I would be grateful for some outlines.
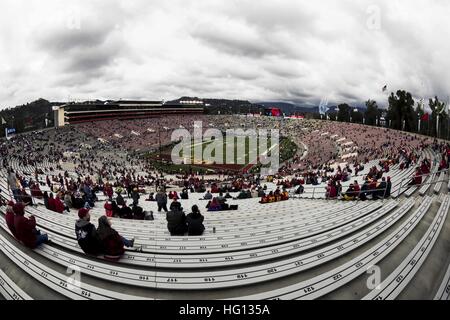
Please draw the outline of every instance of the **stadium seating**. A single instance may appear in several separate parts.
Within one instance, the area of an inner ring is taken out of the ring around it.
[[[71,208],[69,213],[59,214],[45,208],[42,200],[34,199],[34,205],[26,207],[26,215],[35,215],[38,229],[48,234],[52,242],[33,250],[25,249],[9,232],[4,217],[6,207],[0,205],[0,254],[41,285],[41,290],[49,290],[69,299],[154,299],[189,296],[195,299],[202,294],[221,299],[314,299],[337,295],[351,283],[365,281],[362,276],[370,267],[385,261],[395,265],[376,290],[365,289],[358,292],[358,299],[394,299],[413,290],[409,287],[424,270],[424,262],[435,258],[432,253],[437,244],[444,249],[448,247],[448,213],[450,205],[448,174],[445,170],[438,172],[439,153],[429,144],[408,168],[401,168],[399,163],[391,166],[388,174],[392,183],[391,198],[383,200],[355,201],[325,200],[325,182],[316,186],[306,185],[304,194],[294,196],[294,188],[288,190],[292,198],[287,201],[259,205],[259,198],[229,199],[227,204],[239,206],[235,211],[207,212],[201,193],[189,193],[189,200],[178,200],[187,212],[195,203],[205,217],[205,233],[201,236],[169,236],[165,213],[158,213],[156,204],[141,197],[140,204],[145,210],[154,212],[154,221],[129,220],[113,218],[113,228],[125,237],[135,239],[135,247],[127,249],[120,260],[112,262],[101,256],[96,257],[85,255],[77,243],[74,230],[78,210]],[[303,168],[309,163],[335,157],[334,165],[340,164],[349,153],[358,153],[350,160],[365,163],[365,169],[341,184],[344,192],[355,179],[361,184],[369,170],[394,149],[403,146],[407,153],[416,153],[425,141],[420,138],[410,138],[405,134],[346,124],[338,125],[307,122],[299,138],[305,145],[300,151],[304,158],[293,162],[285,177],[292,176],[291,168]],[[135,150],[149,145],[144,139],[152,139],[151,146],[155,145],[155,133],[141,128],[155,128],[155,121],[139,120],[122,124],[116,121],[99,123],[103,131],[99,132],[87,124],[65,129],[71,144],[78,140],[101,149],[100,138],[110,141],[113,146],[123,145],[125,149]],[[91,170],[82,166],[81,161],[59,156],[62,149],[55,148],[55,152],[46,154],[36,163],[27,163],[21,154],[9,156],[3,160],[20,175],[33,179],[37,168],[45,174],[38,174],[39,181],[45,184],[46,177],[67,172],[70,176],[89,175]],[[26,292],[7,275],[8,270],[0,270],[0,294],[7,299],[26,300],[35,298],[31,292]],[[427,298],[449,299],[450,273],[449,260],[444,260],[440,277],[428,276],[438,290]],[[426,158],[432,163],[431,174],[423,177],[423,185],[408,186],[418,162]],[[105,212],[103,206],[106,197],[101,191],[97,195],[99,200],[91,211],[91,220],[94,225]],[[0,194],[10,200],[5,168],[0,170]],[[193,118],[162,122],[167,127],[192,126]],[[118,170],[127,164],[128,158],[119,155],[112,166]],[[38,139],[49,137],[54,143],[64,145],[56,133],[50,131]],[[205,119],[216,127],[224,126],[223,118],[213,116]],[[138,175],[146,172],[146,166],[138,161],[131,166]],[[298,133],[298,123],[292,121],[283,130],[287,133]],[[268,192],[277,189],[276,183],[265,182]],[[401,259],[396,257],[395,250],[408,251]],[[364,145],[376,140],[373,152]],[[107,162],[98,161],[91,166],[98,169]],[[389,134],[388,143],[383,144],[382,136]],[[169,130],[164,130],[164,139],[170,139]],[[248,126],[256,125],[258,120],[249,120]],[[322,154],[316,151],[322,144],[325,148]],[[146,191],[153,190],[154,186],[146,185]],[[84,150],[89,160],[93,154]],[[177,182],[175,176],[169,176],[173,183]],[[51,192],[47,185],[41,190]],[[355,130],[363,130],[359,136]]]

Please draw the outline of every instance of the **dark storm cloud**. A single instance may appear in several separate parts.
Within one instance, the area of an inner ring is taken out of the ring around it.
[[[353,103],[375,98],[381,105],[387,105],[387,94],[380,90],[386,83],[389,91],[404,89],[411,91],[415,97],[448,96],[450,53],[448,20],[450,5],[449,1],[345,0],[306,1],[270,0],[254,1],[242,0],[218,1],[160,0],[110,1],[4,0],[0,2],[0,12],[4,13],[0,22],[0,79],[0,108],[26,102],[43,96],[51,100],[64,100],[68,97],[87,98],[132,98],[171,99],[186,95],[273,101],[278,100],[316,104],[324,97],[330,101]]]

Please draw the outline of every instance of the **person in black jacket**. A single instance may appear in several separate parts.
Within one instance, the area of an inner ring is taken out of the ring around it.
[[[203,224],[204,218],[201,214],[197,205],[193,205],[195,206],[192,206],[192,213],[188,214],[186,218],[188,233],[189,236],[197,236],[202,235],[205,229],[204,225]]]
[[[120,192],[117,192],[116,202],[118,206],[121,206],[125,204],[125,201],[123,197]]]
[[[367,179],[362,186],[360,191],[359,196],[360,200],[364,201],[367,200],[367,192],[369,189],[369,185]]]
[[[86,254],[93,255],[97,255],[101,254],[101,244],[98,237],[97,233],[96,228],[90,221],[90,215],[88,209],[83,208],[79,210],[78,215],[80,219],[76,222],[75,231],[78,243],[81,248]]]
[[[132,207],[133,217],[134,220],[143,220],[145,219],[145,215],[144,211],[142,207],[136,205]]]
[[[386,198],[387,191],[387,187],[386,178],[384,177],[382,177],[382,181],[377,187],[378,191],[373,193],[373,199],[379,199]]]
[[[119,212],[119,217],[123,219],[133,219],[133,210],[129,207],[127,206],[126,201],[125,203],[122,207]]]
[[[183,208],[175,208],[175,210],[172,210],[166,213],[167,227],[172,236],[183,236],[187,231],[186,216],[182,209]]]
[[[387,177],[386,187],[385,198],[387,198],[391,196],[391,192],[392,186],[391,177]]]
[[[181,203],[176,200],[178,199],[174,198],[169,208],[169,210],[173,211],[174,210],[180,210],[181,208]]]

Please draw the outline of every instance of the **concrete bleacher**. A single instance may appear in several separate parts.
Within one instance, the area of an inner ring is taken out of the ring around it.
[[[21,289],[0,269],[0,295],[4,297],[7,300],[32,300],[32,298]]]
[[[75,210],[62,214],[49,211],[39,202],[34,206],[27,207],[26,213],[36,216],[38,229],[49,234],[52,243],[33,250],[26,249],[10,235],[3,217],[5,208],[0,206],[0,257],[6,259],[39,284],[39,290],[55,292],[67,299],[151,299],[183,298],[192,299],[309,299],[326,298],[386,299],[423,297],[430,299],[448,299],[450,287],[450,246],[450,220],[448,216],[450,201],[447,188],[441,188],[448,178],[447,172],[438,172],[435,167],[423,186],[412,188],[405,187],[406,181],[413,176],[414,166],[401,170],[395,165],[389,172],[392,182],[392,199],[363,202],[359,201],[349,202],[321,199],[325,192],[317,192],[313,199],[298,198],[282,202],[262,205],[258,203],[259,199],[229,200],[229,204],[239,204],[238,211],[207,212],[200,194],[190,194],[190,200],[179,200],[186,211],[196,203],[205,217],[205,234],[194,237],[171,237],[166,228],[165,213],[156,213],[156,203],[140,200],[144,209],[154,211],[155,221],[144,221],[113,219],[113,227],[123,236],[136,239],[135,248],[129,249],[119,261],[113,263],[102,258],[84,255],[76,242],[74,227],[77,215]],[[25,291],[0,268],[0,293],[7,299],[34,299],[33,293]],[[367,287],[365,274],[373,265],[382,265],[385,276],[378,289],[372,290]],[[102,200],[91,211],[93,224],[104,213]],[[3,195],[8,193],[3,170],[0,175],[0,186]],[[425,280],[433,285],[417,293],[417,284]],[[16,164],[16,170],[33,175],[34,169]],[[42,168],[55,167],[48,160]],[[423,156],[434,157],[433,153],[427,150]],[[364,170],[377,163],[374,159]],[[344,190],[354,179],[343,184]],[[441,270],[437,275],[429,270]],[[270,191],[277,186],[268,184]]]

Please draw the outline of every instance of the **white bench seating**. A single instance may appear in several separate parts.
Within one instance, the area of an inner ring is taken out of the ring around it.
[[[146,298],[135,296],[108,290],[87,284],[81,281],[77,283],[75,280],[66,274],[60,273],[44,265],[17,248],[15,244],[7,240],[4,236],[0,234],[0,250],[20,268],[32,277],[47,287],[63,295],[68,298],[78,300],[109,300],[113,299],[134,300],[141,300]]]
[[[208,277],[205,277],[205,271],[195,272],[196,273],[153,272],[107,264],[84,257],[79,257],[52,247],[44,245],[41,249],[37,249],[36,252],[57,263],[67,266],[75,265],[81,267],[84,273],[102,278],[113,280],[117,282],[148,287],[183,289],[199,289],[223,287],[237,286],[255,282],[266,281],[272,278],[280,277],[282,273],[280,269],[286,269],[284,273],[300,272],[294,269],[299,268],[298,261],[299,257],[275,263],[269,263],[262,266],[247,268],[243,268],[219,272],[211,271],[207,273]],[[354,243],[350,238],[342,241],[338,244],[331,245],[324,249],[319,249],[312,253],[301,256],[305,262],[305,266],[312,267],[307,264],[306,261],[314,260],[315,266],[321,264],[354,249],[363,244],[366,240],[362,239]],[[387,228],[389,224],[395,222],[389,218],[399,219],[411,207],[412,202],[404,205],[401,210],[397,210],[395,214],[391,214],[387,219],[392,221],[387,225],[384,219],[370,228],[374,230],[378,233]],[[322,258],[327,253],[320,253],[334,251],[338,252],[332,257]],[[369,238],[364,229],[358,234]],[[149,262],[146,266],[156,266],[155,262]],[[266,271],[261,274],[261,268]],[[1,227],[6,228],[3,222]],[[351,244],[348,249],[346,244]]]
[[[14,283],[0,268],[0,295],[1,295],[7,300],[34,300]]]
[[[450,300],[450,264],[449,266],[444,277],[440,286],[434,298],[434,300]]]
[[[425,197],[418,209],[394,231],[388,236],[374,246],[345,264],[313,278],[293,285],[262,293],[243,297],[237,297],[233,299],[251,300],[270,299],[281,299],[285,300],[302,299],[315,299],[333,291],[364,273],[370,267],[376,264],[391,252],[412,231],[429,209],[432,201],[431,197]]]
[[[418,271],[427,257],[437,239],[444,224],[449,210],[450,199],[448,195],[447,195],[441,205],[433,221],[424,235],[407,257],[403,261],[380,285],[379,288],[373,290],[362,299],[366,300],[393,300],[398,296]]]

